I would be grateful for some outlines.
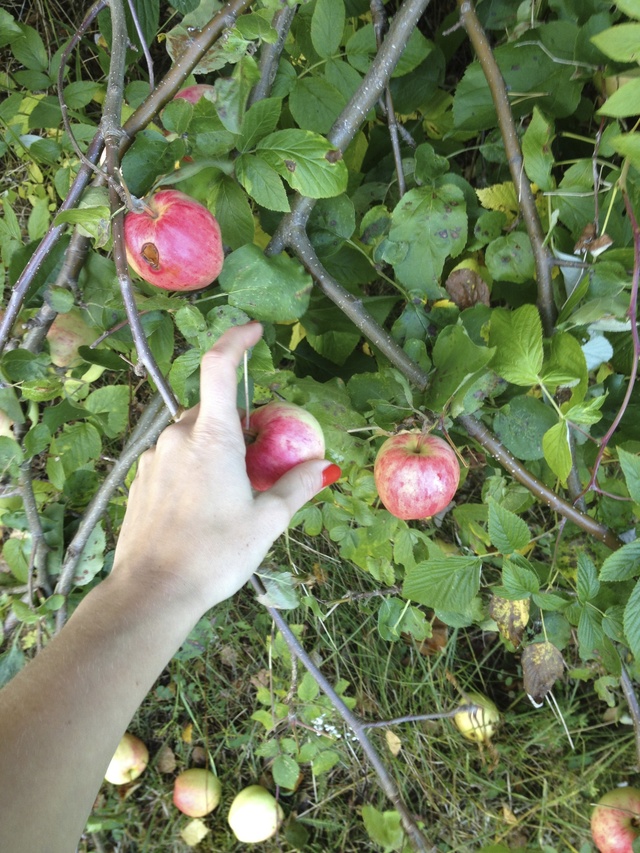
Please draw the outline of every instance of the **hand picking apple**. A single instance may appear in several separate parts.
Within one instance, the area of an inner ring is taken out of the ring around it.
[[[147,200],[148,210],[127,213],[124,220],[124,229],[127,259],[130,265],[143,280],[162,289],[174,291],[189,291],[202,288],[212,283],[218,277],[223,265],[224,255],[218,222],[208,209],[187,195],[177,190],[162,190]]]
[[[415,432],[402,432],[387,439],[380,448],[374,464],[374,480],[382,503],[391,514],[404,520],[428,518],[442,511],[451,501],[458,487],[460,475],[460,467],[455,453],[445,441],[436,436]]]
[[[316,418],[302,407],[282,401],[274,401],[255,410],[250,416],[248,429],[244,430],[246,445],[246,465],[249,479],[254,489],[264,491],[272,487],[281,476],[297,464],[313,459],[323,459],[325,452],[325,443],[322,429]]]
[[[245,351],[256,344],[262,334],[259,323],[230,328],[203,358],[201,368],[201,402],[163,432],[155,447],[140,457],[110,575],[85,596],[59,635],[0,691],[0,731],[13,733],[0,739],[0,850],[15,853],[73,853],[107,769],[131,718],[160,673],[206,610],[232,595],[247,581],[299,507],[340,476],[340,468],[323,459],[312,459],[290,469],[268,490],[254,493],[246,473],[244,436],[236,408],[237,368]]]

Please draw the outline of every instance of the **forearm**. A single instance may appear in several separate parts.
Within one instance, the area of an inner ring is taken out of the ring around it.
[[[127,725],[159,674],[188,634],[200,615],[190,604],[178,602],[172,590],[159,588],[135,589],[113,577],[106,580],[85,598],[61,634],[0,693],[0,792],[0,850],[12,853],[73,853],[110,760]]]

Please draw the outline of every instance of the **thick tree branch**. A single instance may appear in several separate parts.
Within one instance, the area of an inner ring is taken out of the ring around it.
[[[276,42],[272,43],[263,43],[260,53],[259,67],[260,79],[253,89],[248,101],[249,106],[267,97],[275,79],[281,54],[292,22],[297,10],[297,6],[286,6],[275,13],[272,24],[278,35]]]
[[[471,0],[457,0],[459,6],[461,21],[474,48],[491,92],[512,178],[523,217],[531,243],[535,262],[538,291],[538,305],[546,336],[553,335],[557,313],[553,296],[551,269],[551,256],[544,243],[544,237],[530,184],[525,173],[522,153],[505,83],[486,35],[477,17]]]

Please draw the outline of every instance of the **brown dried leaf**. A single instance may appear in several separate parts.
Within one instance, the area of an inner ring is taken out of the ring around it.
[[[445,287],[452,301],[462,310],[472,307],[479,303],[489,306],[490,302],[489,288],[483,278],[474,270],[467,268],[460,268],[452,272],[445,283]]]
[[[543,642],[530,645],[523,650],[521,660],[523,672],[524,689],[534,702],[541,703],[549,692],[558,678],[562,675],[564,668],[564,661],[561,653],[551,642]]]
[[[448,627],[445,623],[440,621],[437,617],[434,617],[431,625],[432,631],[432,635],[421,642],[417,648],[418,652],[424,656],[430,656],[440,653],[446,647],[448,639]]]
[[[497,624],[502,637],[510,642],[517,648],[521,643],[525,628],[529,620],[530,603],[529,599],[524,599],[512,601],[493,595],[490,600],[489,611],[491,616]]]
[[[192,751],[191,756],[191,760],[194,765],[199,766],[205,766],[208,762],[206,750],[200,746],[195,746]]]
[[[165,744],[159,750],[156,757],[156,764],[157,768],[160,773],[169,774],[173,773],[176,767],[176,759],[175,754],[169,746]]]

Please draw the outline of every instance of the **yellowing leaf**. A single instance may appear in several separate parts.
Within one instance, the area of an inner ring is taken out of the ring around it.
[[[490,602],[490,614],[498,626],[499,631],[502,637],[516,647],[520,645],[525,628],[529,620],[530,599],[509,600],[493,595]]]
[[[191,724],[186,725],[182,733],[182,739],[184,743],[191,743],[193,734],[193,724],[189,723]]]
[[[394,757],[398,755],[402,747],[402,743],[400,738],[393,732],[389,730],[387,730],[385,737],[389,750]]]
[[[184,842],[190,847],[195,847],[203,840],[210,831],[210,830],[201,819],[197,818],[190,821],[180,832],[180,834]]]
[[[512,182],[506,182],[481,189],[476,189],[476,193],[482,206],[488,210],[494,210],[503,212],[507,217],[508,222],[513,221],[519,213],[519,206],[514,185]]]

